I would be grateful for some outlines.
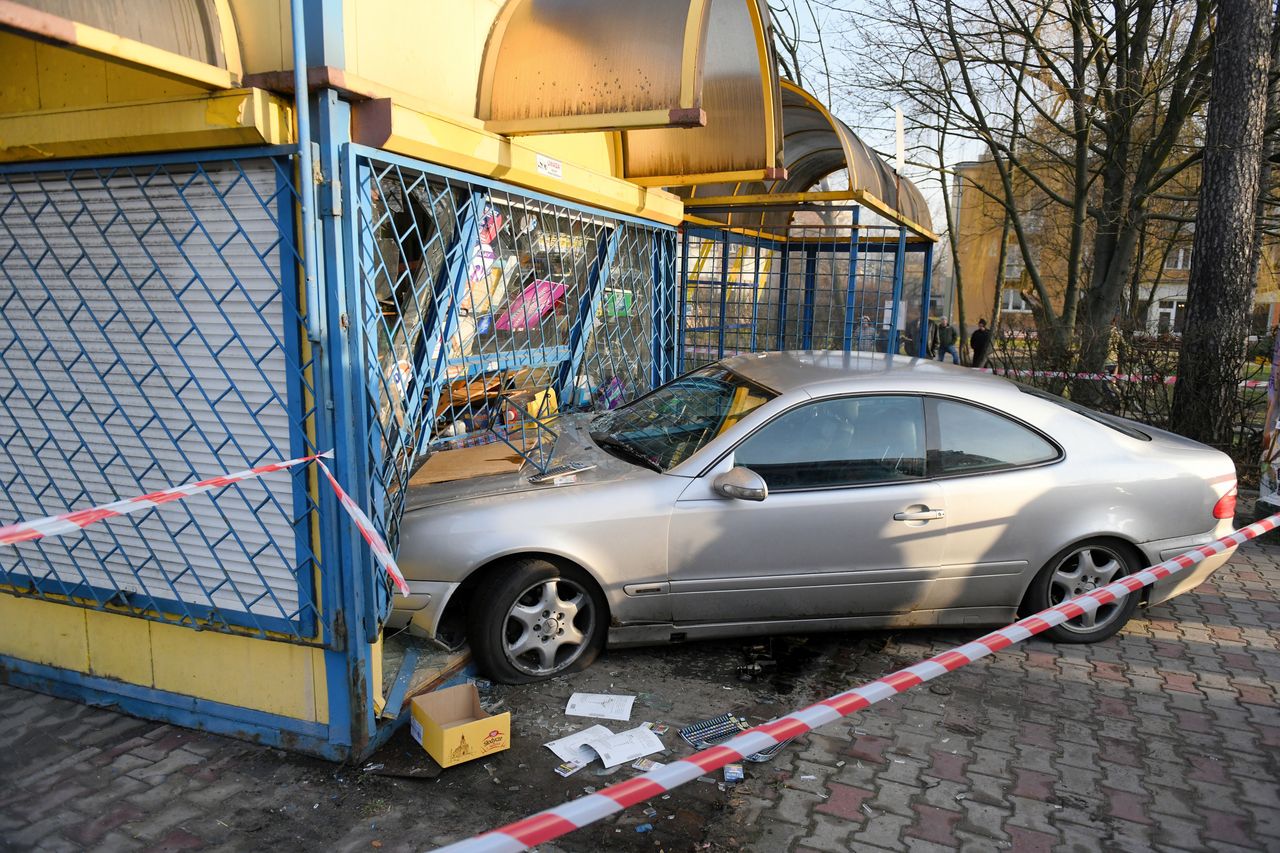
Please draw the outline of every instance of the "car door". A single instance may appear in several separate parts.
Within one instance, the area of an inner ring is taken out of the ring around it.
[[[676,504],[669,539],[669,574],[673,617],[677,623],[730,622],[782,619],[806,619],[894,613],[916,608],[939,565],[946,522],[940,486],[925,479],[925,425],[922,398],[902,395],[858,395],[815,400],[797,405],[757,429],[701,477],[695,478]],[[713,490],[714,478],[736,466],[748,467],[768,483],[768,496],[760,502],[722,497]]]
[[[1058,548],[1052,544],[1059,517],[1070,508],[1071,483],[1063,482],[1052,464],[1063,456],[1059,447],[1039,431],[1004,414],[965,401],[932,397],[926,399],[931,433],[930,468],[942,490],[949,511],[948,530],[937,583],[932,588],[928,604],[934,609],[1003,606],[1017,603],[1031,574],[1041,566],[1035,560]]]

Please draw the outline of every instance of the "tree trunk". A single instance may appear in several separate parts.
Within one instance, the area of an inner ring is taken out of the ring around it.
[[[1232,444],[1232,415],[1237,409],[1238,384],[1257,273],[1254,234],[1259,186],[1269,64],[1270,9],[1268,0],[1221,0],[1215,40],[1204,157],[1189,285],[1187,315],[1171,416],[1173,430],[1224,449]]]

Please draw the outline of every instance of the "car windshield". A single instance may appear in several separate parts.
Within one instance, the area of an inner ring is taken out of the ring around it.
[[[664,472],[682,462],[749,413],[775,397],[775,393],[721,366],[711,365],[687,374],[619,409],[598,415],[591,421],[591,436],[602,448],[630,461]]]

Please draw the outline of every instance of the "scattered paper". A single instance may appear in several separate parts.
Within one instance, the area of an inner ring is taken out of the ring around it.
[[[583,693],[574,693],[569,700],[565,713],[571,716],[581,716],[622,721],[630,720],[632,706],[635,701],[636,696]]]
[[[559,758],[564,762],[569,763],[581,762],[584,766],[594,760],[596,753],[585,744],[592,740],[612,737],[614,732],[601,725],[596,725],[583,730],[544,744],[548,748]]]
[[[662,742],[649,728],[642,726],[616,734],[603,726],[598,725],[545,744],[563,763],[556,768],[560,775],[567,776],[599,757],[606,768],[635,760],[664,749]]]
[[[665,747],[659,738],[650,729],[640,726],[605,739],[592,740],[588,745],[600,756],[602,762],[606,768],[629,762],[653,753],[662,751]]]
[[[634,769],[646,772],[665,766],[663,762],[659,762],[646,758],[640,758],[631,764]]]

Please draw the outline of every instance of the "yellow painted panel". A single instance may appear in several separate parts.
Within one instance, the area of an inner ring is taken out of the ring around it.
[[[645,189],[628,182],[584,168],[568,161],[551,160],[524,144],[524,139],[507,139],[461,123],[392,104],[389,119],[390,135],[378,138],[371,129],[368,140],[361,135],[361,118],[356,121],[358,141],[444,165],[504,180],[571,200],[674,225],[683,221],[683,203],[677,197],[659,190]]]
[[[616,147],[614,141],[615,133],[595,133],[531,135],[520,140],[531,148],[555,158],[574,163],[592,171],[616,177],[622,177],[621,163],[615,160]]]
[[[0,654],[9,655],[19,659],[86,673],[89,667],[88,645],[85,624],[85,610],[78,607],[0,594]]]
[[[96,108],[16,115],[0,118],[0,160],[9,161],[186,149],[267,143],[276,144],[292,141],[291,110],[286,102],[259,90],[236,90],[203,97],[140,104],[101,106]]]
[[[281,642],[273,642],[158,623],[148,623],[151,629],[154,681],[155,688],[308,721],[318,720],[316,670],[313,656],[323,654],[317,650]]]
[[[127,66],[104,62],[106,80],[107,102],[114,103],[144,102],[178,97],[199,96],[206,94],[207,90],[196,86]]]
[[[89,653],[89,672],[94,675],[146,686],[152,686],[152,666],[150,633],[147,621],[130,616],[87,610],[85,614]]]
[[[40,88],[40,110],[51,110],[101,105],[107,101],[106,70],[104,60],[45,44],[36,44],[36,64]]]
[[[315,701],[315,720],[322,723],[328,723],[329,717],[327,669],[324,651],[317,649],[311,649],[311,661],[313,688],[313,693]]]
[[[5,32],[0,32],[0,113],[26,112],[40,109],[39,86],[36,62],[36,42]]]

